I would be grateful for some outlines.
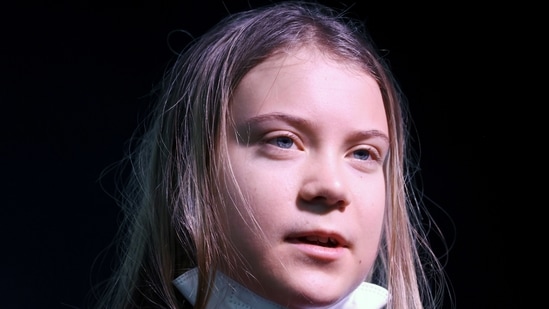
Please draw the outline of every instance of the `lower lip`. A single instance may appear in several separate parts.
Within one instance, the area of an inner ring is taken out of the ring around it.
[[[328,262],[332,262],[342,258],[346,250],[346,247],[325,247],[312,244],[305,243],[299,242],[290,243],[297,248],[308,257],[317,261]]]

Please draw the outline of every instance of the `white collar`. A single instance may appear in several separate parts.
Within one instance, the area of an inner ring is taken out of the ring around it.
[[[260,297],[222,273],[218,272],[215,281],[215,287],[208,304],[207,308],[247,309],[251,308],[274,309],[283,309],[284,307],[266,299]],[[325,309],[350,309],[354,308],[367,309],[377,309],[382,308],[386,305],[388,296],[388,291],[383,287],[367,282],[363,282],[349,295],[346,298],[334,305]],[[194,305],[197,293],[198,275],[198,268],[193,268],[176,278],[173,282],[177,289]]]

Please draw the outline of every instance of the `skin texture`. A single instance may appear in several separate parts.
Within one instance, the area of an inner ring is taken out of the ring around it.
[[[321,307],[334,304],[349,294],[364,280],[371,268],[376,256],[381,233],[386,198],[383,163],[388,151],[388,127],[380,90],[375,81],[363,71],[347,63],[331,60],[314,48],[306,47],[293,52],[274,56],[252,69],[243,79],[237,88],[233,99],[231,113],[234,123],[234,131],[228,132],[230,161],[237,181],[261,230],[256,229],[243,205],[236,203],[229,213],[230,239],[248,263],[251,275],[239,281],[257,294],[291,308]],[[332,246],[318,245],[317,237],[320,243],[337,238],[337,244]]]

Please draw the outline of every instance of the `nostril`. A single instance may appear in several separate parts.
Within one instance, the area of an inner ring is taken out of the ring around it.
[[[339,208],[343,207],[343,208],[347,206],[347,201],[334,194],[327,193],[327,194],[317,196],[311,200],[311,202],[316,203],[320,203],[328,205],[334,207]]]
[[[301,209],[320,214],[330,212],[336,210],[340,212],[344,211],[350,203],[347,199],[330,199],[326,197],[322,196],[318,196],[311,199],[307,199],[303,198],[299,199],[298,204]]]
[[[339,210],[343,211],[349,204],[349,203],[343,200],[339,200],[336,204],[336,206]]]

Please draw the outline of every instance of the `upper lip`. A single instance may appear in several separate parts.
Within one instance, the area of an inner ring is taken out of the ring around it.
[[[336,246],[343,247],[348,247],[349,245],[348,241],[340,234],[334,231],[318,230],[313,230],[309,231],[305,231],[293,233],[286,237],[287,240],[297,240],[301,238],[308,238],[309,240],[316,239],[321,242],[330,242],[334,243],[335,241]]]

